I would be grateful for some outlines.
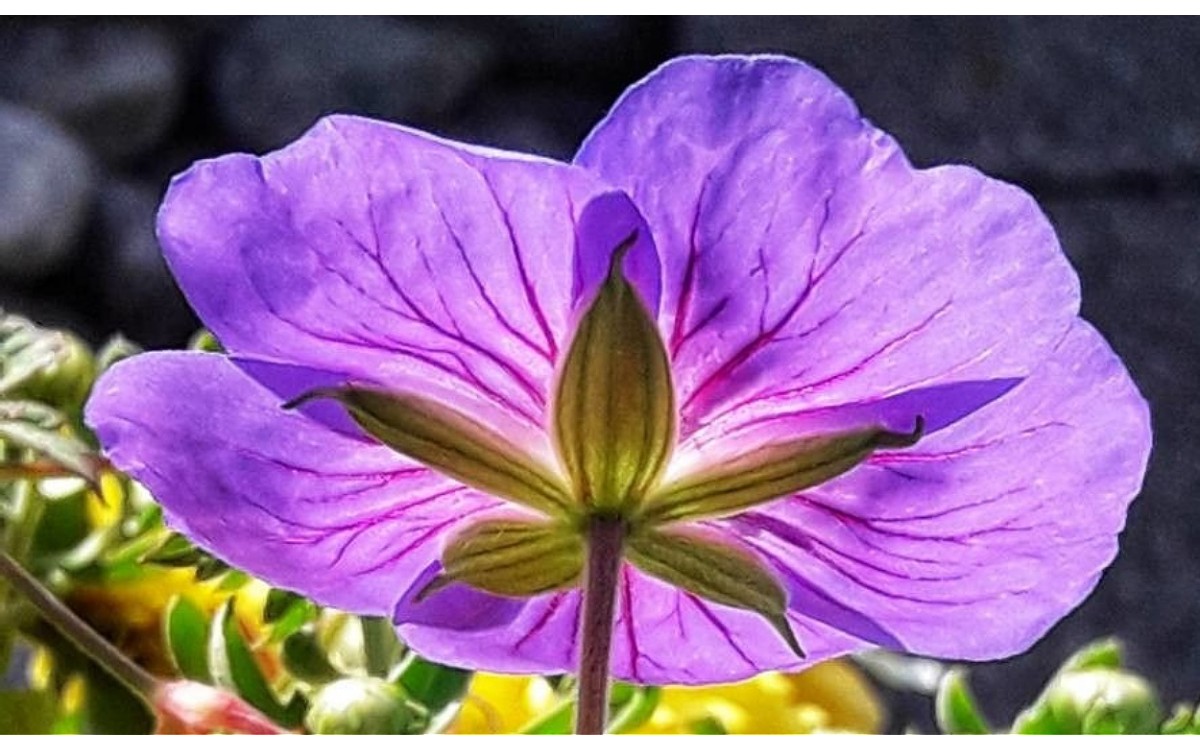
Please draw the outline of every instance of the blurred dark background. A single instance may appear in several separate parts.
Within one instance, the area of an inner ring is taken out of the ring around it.
[[[0,306],[98,340],[117,330],[150,347],[179,346],[197,326],[162,264],[152,229],[155,210],[168,178],[196,159],[236,150],[263,151],[282,146],[326,112],[357,112],[415,125],[452,137],[569,159],[576,145],[625,87],[671,56],[686,52],[781,51],[816,63],[855,98],[866,116],[896,135],[917,165],[962,161],[1024,186],[1043,202],[1083,280],[1085,314],[1108,336],[1153,405],[1157,441],[1144,494],[1132,509],[1120,556],[1093,597],[1026,656],[972,670],[981,701],[997,722],[1008,722],[1070,650],[1109,632],[1125,639],[1132,667],[1146,671],[1169,701],[1200,698],[1200,85],[1200,21],[1193,19],[902,19],[513,17],[507,18],[142,19],[91,21],[0,21]],[[927,725],[928,703],[895,695],[897,718]]]

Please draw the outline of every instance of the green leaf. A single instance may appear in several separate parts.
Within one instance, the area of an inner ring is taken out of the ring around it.
[[[282,726],[294,727],[299,725],[303,717],[295,714],[279,702],[261,671],[233,616],[234,599],[230,599],[218,607],[212,622],[208,644],[208,661],[214,683],[219,686],[233,691]]]
[[[168,603],[163,616],[164,636],[170,658],[180,674],[191,680],[204,683],[211,683],[213,679],[208,666],[208,655],[206,645],[209,641],[208,621],[203,611],[188,598],[176,594]]]
[[[0,734],[7,735],[50,734],[53,730],[57,715],[57,698],[52,691],[30,691],[0,690]]]
[[[205,581],[213,579],[223,575],[230,571],[230,567],[221,560],[202,554],[195,566],[195,570],[194,574],[197,581]]]
[[[273,623],[286,615],[289,610],[298,603],[305,601],[302,595],[284,589],[272,588],[268,593],[263,609],[262,616],[264,622],[268,624]]]
[[[940,682],[935,700],[935,713],[938,726],[943,734],[956,734],[984,735],[992,733],[980,712],[975,699],[967,683],[965,672],[959,669],[952,669],[945,674]]]
[[[217,587],[217,592],[235,592],[251,582],[252,578],[249,574],[243,571],[234,569],[230,569],[228,573],[221,579]]]
[[[530,596],[571,587],[577,583],[583,567],[583,543],[578,531],[564,524],[513,519],[494,519],[476,523],[467,527],[450,540],[442,554],[443,574],[420,596],[424,596],[452,582],[462,582],[479,589],[502,596]]]
[[[546,713],[533,719],[525,726],[519,730],[519,734],[534,735],[564,735],[571,734],[573,729],[573,719],[575,704],[575,700],[564,700]]]
[[[320,608],[314,603],[298,594],[278,589],[272,589],[268,594],[263,613],[264,622],[269,623],[269,642],[280,643],[314,620],[320,614]]]
[[[403,688],[409,697],[427,709],[432,716],[457,703],[465,695],[472,676],[472,672],[427,661],[411,651],[397,668],[391,681]]]
[[[393,624],[389,618],[364,616],[359,618],[362,631],[365,664],[369,675],[377,677],[386,677],[403,654],[403,648],[399,641]]]
[[[658,705],[661,694],[661,688],[657,686],[636,687],[629,699],[620,706],[611,719],[606,731],[611,734],[618,734],[632,732],[646,723],[652,716]]]
[[[68,471],[86,479],[93,484],[98,483],[101,461],[92,448],[82,441],[55,431],[46,429],[32,423],[12,420],[0,422],[0,440],[18,445],[43,456]]]
[[[878,449],[907,447],[916,443],[923,431],[923,419],[918,417],[913,433],[895,433],[877,427],[827,436],[811,437],[764,446],[670,482],[654,491],[646,502],[639,518],[647,523],[658,525],[672,522],[729,516],[765,502],[790,495],[833,478],[855,467]]]
[[[4,315],[0,330],[0,393],[7,393],[18,388],[36,376],[54,367],[64,354],[64,334],[39,327],[18,316]]]
[[[1163,722],[1160,733],[1164,735],[1195,735],[1200,734],[1200,709],[1186,704],[1177,704],[1174,708],[1171,716]]]
[[[689,727],[691,734],[700,735],[724,735],[729,733],[723,723],[716,717],[710,715],[692,721]]]
[[[145,554],[141,561],[146,563],[168,567],[191,567],[195,565],[204,557],[204,553],[194,546],[188,538],[176,532],[172,532],[159,544]]]
[[[555,445],[571,481],[574,496],[590,507],[611,510],[621,510],[637,506],[659,478],[674,447],[676,419],[669,358],[655,322],[622,271],[623,260],[637,238],[635,233],[614,251],[608,276],[579,322],[558,381],[553,419]]]
[[[786,618],[787,597],[785,591],[759,560],[747,552],[718,541],[702,537],[698,532],[639,528],[628,538],[628,556],[634,565],[648,574],[715,603],[751,611],[763,616],[779,633],[790,648],[802,659],[805,655]]]
[[[302,630],[289,636],[283,641],[282,650],[283,662],[289,673],[298,678],[307,682],[320,684],[338,679],[343,676],[330,662],[320,645],[318,638],[311,630]]]
[[[499,433],[443,405],[413,394],[392,393],[366,388],[347,387],[314,390],[286,404],[284,408],[295,408],[310,400],[327,398],[339,401],[366,432],[398,452],[474,488],[550,515],[563,516],[572,512],[568,493],[554,472]]]
[[[24,400],[8,400],[0,402],[0,421],[18,421],[32,424],[45,429],[53,429],[61,426],[64,422],[64,415],[57,410],[41,402]]]

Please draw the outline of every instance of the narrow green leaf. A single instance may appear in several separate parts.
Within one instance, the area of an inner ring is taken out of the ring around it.
[[[362,633],[364,652],[364,660],[369,676],[386,677],[401,657],[403,650],[396,633],[395,628],[389,618],[375,616],[373,617],[364,616],[359,618]]]
[[[284,405],[292,409],[310,400],[328,398],[340,402],[363,429],[384,444],[399,452],[470,486],[549,515],[562,517],[573,513],[566,489],[551,469],[495,431],[445,406],[413,394],[392,393],[366,388],[347,387],[315,390]]]
[[[986,721],[980,713],[975,698],[971,692],[963,670],[952,669],[944,675],[939,685],[935,700],[935,714],[939,729],[945,734],[960,734],[983,735],[991,733]]]
[[[284,616],[289,609],[299,602],[304,601],[302,595],[283,589],[271,588],[267,595],[262,614],[263,621],[268,624],[273,623]]]
[[[230,567],[221,560],[202,554],[195,566],[195,570],[194,574],[197,581],[207,581],[223,575],[230,571]]]
[[[0,421],[18,421],[32,424],[45,429],[53,429],[62,425],[64,421],[63,413],[41,402],[25,400],[8,400],[0,402]]]
[[[233,599],[223,603],[216,611],[210,629],[208,645],[208,663],[215,684],[233,691],[275,721],[285,726],[297,726],[298,718],[290,715],[288,709],[279,702],[261,671],[233,616]]]
[[[221,579],[217,587],[217,591],[225,593],[235,592],[251,582],[252,578],[249,574],[243,571],[234,569],[230,569],[228,573]]]
[[[576,584],[582,571],[584,554],[582,540],[577,530],[564,524],[513,519],[495,519],[480,522],[467,527],[448,543],[442,555],[443,574],[423,596],[451,582],[463,582],[481,590],[504,596],[530,596],[571,587]]]
[[[1174,706],[1171,716],[1165,720],[1159,732],[1164,735],[1193,735],[1200,734],[1200,710],[1190,705],[1181,703]]]
[[[426,708],[432,716],[436,716],[445,709],[460,700],[466,693],[472,676],[472,672],[427,661],[411,651],[396,669],[391,681],[404,689],[410,698]]]
[[[826,481],[852,469],[878,449],[912,446],[923,432],[923,420],[919,417],[913,433],[896,433],[878,428],[872,428],[828,436],[812,437],[764,446],[720,464],[705,468],[697,473],[677,479],[655,490],[646,502],[640,519],[655,524],[728,516],[762,503],[790,495]]]
[[[305,598],[296,601],[277,619],[269,627],[269,643],[280,643],[305,626],[317,619],[321,611],[320,607]]]
[[[319,616],[320,609],[317,605],[299,594],[282,589],[272,588],[268,593],[262,612],[263,621],[269,626],[269,642],[274,643],[281,643]]]
[[[785,591],[761,562],[750,553],[692,532],[646,528],[639,528],[628,538],[628,555],[631,563],[646,573],[715,603],[751,611],[761,615],[776,629],[787,644],[801,659],[805,656],[786,618],[787,597]]]
[[[48,430],[31,423],[19,421],[0,421],[0,441],[9,442],[28,449],[43,456],[68,471],[86,479],[93,484],[98,483],[101,460],[92,448],[82,441],[53,430]]]
[[[202,610],[186,597],[176,595],[168,602],[163,619],[164,637],[171,660],[179,673],[188,679],[204,683],[209,683],[213,680],[208,667],[208,656],[206,645],[209,641],[208,622]]]
[[[651,717],[658,706],[661,693],[661,688],[657,686],[646,686],[636,688],[626,702],[617,709],[607,728],[608,734],[618,734],[632,732],[646,723]]]
[[[311,683],[325,683],[344,677],[328,660],[315,634],[307,629],[293,634],[283,641],[282,650],[283,663],[292,676]]]
[[[142,562],[168,567],[191,567],[197,564],[204,556],[202,552],[192,544],[190,540],[178,533],[172,532],[162,542],[152,549],[142,558]]]
[[[65,353],[63,333],[41,328],[26,320],[15,316],[5,315],[3,328],[0,332],[0,393],[6,393],[18,388],[39,374],[55,366]]]
[[[662,473],[675,441],[675,404],[668,355],[654,320],[621,270],[622,262],[637,236],[631,236],[614,254],[608,277],[578,324],[559,379],[554,406],[554,439],[562,462],[570,477],[575,495],[592,508],[621,509],[637,506]]]
[[[566,735],[572,733],[572,726],[575,704],[575,700],[564,700],[549,711],[533,719],[519,730],[519,734],[534,735]]]

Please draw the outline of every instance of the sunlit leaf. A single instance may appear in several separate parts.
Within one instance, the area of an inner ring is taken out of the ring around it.
[[[428,709],[431,716],[436,715],[445,708],[458,701],[465,695],[472,676],[472,672],[427,661],[411,651],[396,669],[392,681],[404,689],[410,698]]]
[[[208,665],[207,644],[209,640],[209,626],[207,618],[203,611],[188,598],[177,595],[171,599],[165,610],[163,618],[164,635],[168,652],[173,664],[182,676],[198,682],[209,683],[212,679]]]
[[[49,430],[32,423],[14,420],[0,421],[0,440],[28,449],[68,471],[86,479],[94,484],[98,482],[102,461],[92,448],[82,441],[54,430]]]
[[[343,676],[328,660],[315,635],[310,631],[303,630],[289,636],[283,642],[281,651],[284,664],[290,674],[305,681],[318,684],[335,680]]]
[[[283,706],[275,696],[253,655],[233,616],[233,600],[229,600],[218,607],[211,625],[208,644],[208,663],[215,684],[235,692],[256,708],[283,726],[292,727],[299,725],[303,715],[297,715],[294,708]]]
[[[940,730],[945,734],[989,734],[990,730],[979,710],[975,699],[967,683],[965,673],[961,670],[951,670],[942,678],[935,700],[935,715]]]

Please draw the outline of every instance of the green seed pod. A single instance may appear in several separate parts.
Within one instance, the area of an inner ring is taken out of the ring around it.
[[[1013,727],[1014,733],[1091,734],[1139,734],[1156,733],[1162,718],[1162,710],[1157,696],[1151,685],[1140,676],[1124,670],[1103,667],[1091,669],[1064,672],[1053,679],[1035,705],[1018,717]]]
[[[35,353],[44,359],[14,391],[14,396],[43,402],[73,413],[81,407],[89,392],[96,375],[95,359],[89,347],[75,335],[64,331],[44,332],[35,344],[27,350],[26,355],[33,357]]]
[[[409,700],[401,689],[380,678],[344,678],[325,685],[313,695],[310,708],[305,718],[305,726],[314,734],[416,734],[422,732],[427,722],[427,712],[420,706]]]

